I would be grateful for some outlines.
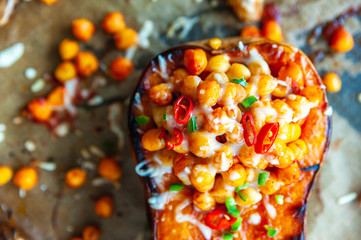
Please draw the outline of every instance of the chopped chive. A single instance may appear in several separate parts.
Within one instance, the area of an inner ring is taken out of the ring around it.
[[[238,195],[242,200],[246,202],[247,200],[247,195],[243,192],[237,192]]]
[[[236,192],[240,192],[239,191],[247,188],[249,184],[250,183],[245,183],[235,189]]]
[[[233,197],[230,197],[225,200],[225,205],[229,214],[233,217],[238,217],[240,213],[240,212],[237,208],[235,200]]]
[[[238,217],[236,221],[231,227],[231,231],[233,232],[238,231],[241,225],[243,219],[240,217],[239,218]]]
[[[188,132],[190,133],[196,131],[198,128],[196,120],[194,116],[192,116],[188,122]]]
[[[267,235],[270,237],[275,237],[277,233],[277,229],[274,229],[268,226],[269,225],[264,225],[264,226],[267,231]]]
[[[165,114],[163,114],[163,120],[166,121],[167,119],[167,115]]]
[[[253,103],[257,101],[257,98],[252,95],[252,96],[249,97],[242,101],[241,104],[243,108],[247,108],[251,106]]]
[[[269,172],[262,172],[258,174],[258,180],[257,178],[258,186],[264,186],[270,174]]]
[[[184,186],[183,184],[179,183],[173,183],[175,184],[171,184],[169,188],[169,191],[172,192],[179,192]]]
[[[149,123],[150,119],[149,117],[142,115],[140,116],[135,117],[135,121],[140,125],[144,125],[148,123]]]
[[[284,196],[282,195],[276,195],[275,198],[276,202],[280,205],[282,205],[284,202]]]
[[[234,82],[239,84],[243,86],[243,87],[247,87],[247,83],[244,77],[240,78],[242,79],[232,79],[231,82]]]
[[[224,233],[223,238],[223,240],[232,240],[233,239],[233,235],[229,233]]]

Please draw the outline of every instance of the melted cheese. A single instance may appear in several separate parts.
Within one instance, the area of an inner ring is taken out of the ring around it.
[[[261,220],[261,216],[257,213],[255,213],[249,216],[251,217],[248,219],[248,223],[255,225],[256,225],[260,224]]]

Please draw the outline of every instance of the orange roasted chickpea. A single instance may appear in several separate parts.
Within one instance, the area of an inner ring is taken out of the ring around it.
[[[90,225],[88,226],[87,226],[83,229],[82,234],[83,240],[98,240],[100,238],[101,232],[97,227]]]
[[[247,26],[241,31],[241,37],[261,37],[261,32],[259,28],[255,26],[251,25]]]
[[[162,129],[151,129],[144,134],[142,138],[142,144],[143,148],[149,151],[156,151],[164,148],[165,147],[165,143],[163,140],[159,139],[160,134],[162,133]]]
[[[86,41],[90,40],[93,35],[95,31],[95,27],[93,23],[89,20],[84,18],[78,18],[80,19],[75,19],[72,23],[72,31],[74,36],[78,39],[82,41]]]
[[[116,32],[114,36],[115,44],[118,49],[123,50],[127,49],[137,44],[138,42],[138,35],[136,31],[130,28],[125,27]]]
[[[199,164],[198,164],[194,166],[194,167],[191,171],[189,177],[192,184],[199,192],[206,192],[212,189],[214,184],[215,176],[215,172],[211,171],[208,167],[207,165]]]
[[[278,180],[277,174],[272,172],[266,182],[265,185],[261,186],[259,186],[260,191],[265,194],[270,195],[274,194],[276,192],[281,188],[282,184],[282,182]]]
[[[322,80],[323,80],[324,85],[326,86],[326,90],[331,93],[335,93],[340,91],[342,87],[342,83],[341,79],[338,74],[333,72],[329,72],[324,75]]]
[[[217,81],[211,80],[208,80],[200,82],[197,88],[197,97],[199,104],[199,105],[204,106],[210,107],[214,106],[217,102],[219,98],[221,89],[220,86]]]
[[[242,185],[245,181],[247,177],[247,175],[244,167],[240,164],[234,164],[233,166],[226,171],[224,172],[222,172],[222,176],[225,183],[231,186],[238,187]]]
[[[75,41],[68,39],[64,39],[59,45],[59,52],[60,56],[63,61],[67,61],[71,60],[75,58],[79,51],[79,44]]]
[[[115,79],[121,81],[127,78],[133,70],[134,68],[133,63],[128,59],[124,57],[120,57],[115,59],[110,63],[109,69],[110,73],[110,75]]]
[[[122,174],[122,171],[119,165],[115,159],[111,158],[103,158],[100,163],[98,167],[98,171],[99,175],[109,180],[114,181],[119,180]]]
[[[47,120],[51,117],[52,113],[52,111],[51,107],[47,101],[47,100],[40,98],[42,99],[36,99],[32,101],[28,104],[28,109],[32,116],[38,121],[43,122]]]
[[[220,47],[222,42],[221,43],[221,39],[217,38],[211,38],[210,40],[209,38],[208,44],[211,48],[216,50],[217,49]]]
[[[186,68],[190,73],[194,75],[198,75],[204,71],[207,66],[207,57],[205,51],[201,49],[189,49],[185,51],[184,56],[184,64]]]
[[[332,50],[342,53],[350,51],[353,47],[354,45],[354,41],[353,36],[343,27],[341,27],[337,29],[333,34],[330,41],[330,46]]]
[[[215,179],[214,185],[211,191],[210,192],[211,196],[215,199],[216,202],[220,204],[224,204],[226,199],[230,197],[233,197],[234,193],[234,190],[224,183],[223,178],[221,175],[218,175]]]
[[[97,215],[104,218],[110,218],[113,214],[114,204],[113,199],[109,196],[102,196],[102,197],[96,200],[94,208]]]
[[[83,170],[79,168],[74,168],[72,169],[71,169],[66,173],[65,180],[67,186],[71,188],[77,188],[81,186],[85,183],[87,175],[86,171]]]
[[[279,168],[277,171],[278,176],[279,180],[287,184],[288,184],[300,181],[299,180],[300,174],[300,170],[297,162],[295,162],[289,166],[285,168]]]
[[[108,13],[103,20],[102,24],[102,28],[108,33],[113,34],[119,31],[125,27],[126,26],[123,15],[121,13],[117,12],[110,12],[112,13]]]
[[[57,2],[57,0],[42,0],[40,1],[46,4],[49,5],[55,4],[53,3]]]
[[[48,95],[48,96],[47,100],[49,105],[54,106],[62,106],[64,105],[64,101],[65,87],[61,86],[56,88]]]
[[[283,39],[282,34],[282,30],[279,24],[274,20],[268,20],[263,24],[262,29],[262,36],[268,38],[272,40],[281,42]]]
[[[177,154],[173,160],[173,167],[175,176],[176,176],[186,185],[191,185],[191,183],[188,176],[191,169],[192,169],[195,164],[196,159],[192,155],[178,154]]]
[[[290,63],[289,63],[285,66],[282,67],[278,73],[278,78],[285,81],[287,84],[293,87],[303,87],[304,85],[303,74],[302,70],[298,64],[292,62]]]
[[[30,190],[37,184],[38,178],[38,174],[37,170],[33,167],[28,166],[26,167],[21,168],[15,173],[13,181],[16,186],[25,191]]]
[[[85,77],[89,76],[95,72],[98,68],[99,66],[98,61],[95,55],[90,52],[79,52],[75,59],[75,64],[77,72],[81,75]]]
[[[152,87],[149,91],[149,95],[152,101],[157,104],[160,105],[166,105],[170,103],[172,99],[172,93],[167,84],[163,83]]]
[[[183,81],[189,74],[187,70],[183,68],[179,68],[175,70],[174,69],[172,77],[170,79],[174,85],[175,90],[176,89],[180,89],[182,87],[183,83]]]
[[[13,175],[13,171],[10,167],[6,166],[0,166],[0,186],[8,183],[11,179]]]
[[[323,98],[323,92],[321,88],[317,86],[309,85],[311,86],[307,86],[301,90],[301,95],[305,96],[309,102],[310,102],[316,105],[319,105]]]
[[[216,202],[215,201],[211,194],[207,192],[204,193],[200,192],[194,192],[193,195],[193,204],[199,209],[205,211],[210,210],[214,207]]]
[[[75,65],[71,62],[62,62],[62,63],[58,65],[54,72],[55,77],[59,82],[64,83],[69,80],[75,78],[77,74],[76,73],[76,69]]]

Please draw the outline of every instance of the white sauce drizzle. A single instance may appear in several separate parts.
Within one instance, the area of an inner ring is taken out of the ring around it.
[[[269,196],[267,195],[265,195],[263,199],[264,199],[264,204],[268,214],[270,217],[270,218],[274,219],[277,215],[277,213],[275,207],[269,203]]]

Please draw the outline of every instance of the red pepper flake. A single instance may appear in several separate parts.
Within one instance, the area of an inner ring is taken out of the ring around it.
[[[158,138],[162,140],[162,138],[165,142],[168,149],[173,149],[177,146],[178,146],[183,142],[184,138],[183,132],[177,129],[176,128],[170,138],[167,137],[167,133],[165,129],[163,128],[161,133]]]
[[[193,109],[193,103],[190,97],[188,96],[182,95],[176,102],[174,109],[174,111],[175,121],[179,124],[183,124],[187,123],[191,116]],[[184,102],[188,102],[187,106],[186,104],[185,106]]]
[[[244,129],[244,135],[245,141],[248,147],[252,146],[256,143],[256,139],[257,137],[253,119],[252,115],[250,113],[246,113],[242,115],[242,120],[241,122]]]
[[[228,214],[227,211],[226,207],[224,206],[225,205],[221,206],[208,213],[206,217],[205,222],[207,226],[213,229],[219,230],[226,229],[230,227],[236,222],[237,218],[235,218]]]
[[[267,153],[274,143],[279,131],[279,123],[277,122],[275,123],[268,123],[263,126],[260,130],[258,134],[257,139],[255,145],[255,152],[258,154],[263,154]]]

